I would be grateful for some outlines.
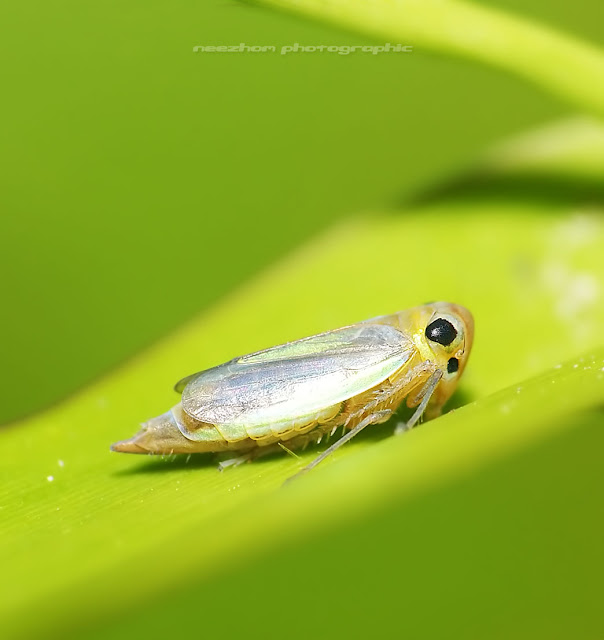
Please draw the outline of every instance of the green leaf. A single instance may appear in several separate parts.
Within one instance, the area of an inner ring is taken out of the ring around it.
[[[403,212],[386,212],[344,223],[274,267],[174,334],[65,403],[0,433],[1,611],[5,636],[37,637],[76,634],[95,628],[112,636],[126,622],[142,629],[160,605],[168,612],[243,561],[253,563],[259,592],[274,589],[262,567],[270,554],[296,542],[296,554],[307,558],[321,532],[340,530],[352,521],[368,526],[377,507],[392,513],[438,487],[451,486],[468,474],[580,424],[594,424],[604,388],[604,352],[601,348],[604,311],[601,287],[604,280],[604,229],[598,208],[536,198],[477,196],[471,186]],[[281,491],[281,483],[317,453],[307,450],[299,462],[284,454],[220,474],[209,456],[175,461],[111,454],[109,444],[134,432],[139,422],[162,412],[177,400],[171,385],[183,375],[253,350],[433,299],[451,300],[469,306],[476,318],[476,340],[456,405],[476,401],[397,439],[389,438],[391,423],[355,440],[314,473]],[[204,609],[205,625],[220,625],[222,621]],[[497,535],[484,548],[497,544]],[[237,604],[249,613],[251,605]]]

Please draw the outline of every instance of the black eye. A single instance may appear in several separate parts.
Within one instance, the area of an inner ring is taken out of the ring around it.
[[[434,342],[436,342],[444,346],[449,346],[457,336],[457,331],[453,325],[447,320],[442,318],[438,318],[426,327],[425,334],[428,339]]]
[[[459,360],[456,358],[451,358],[448,360],[447,369],[448,373],[453,373],[458,371],[459,365]]]

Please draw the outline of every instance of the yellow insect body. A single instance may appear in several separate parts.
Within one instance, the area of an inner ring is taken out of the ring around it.
[[[111,449],[118,452],[160,454],[235,451],[248,454],[247,458],[285,443],[286,449],[295,449],[320,440],[340,427],[350,431],[315,462],[368,425],[386,421],[405,399],[408,407],[418,407],[410,421],[401,430],[412,427],[424,412],[427,418],[436,417],[452,394],[465,367],[473,341],[474,324],[470,311],[458,305],[438,302],[383,316],[231,360],[224,364],[185,378],[175,388],[182,393],[181,402],[164,414],[148,421],[134,437],[114,444]]]

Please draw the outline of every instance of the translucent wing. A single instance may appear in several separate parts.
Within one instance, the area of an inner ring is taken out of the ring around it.
[[[390,325],[361,323],[296,341],[238,358],[224,364],[187,378],[182,397],[182,406],[185,412],[200,421],[218,425],[239,425],[247,428],[292,420],[321,411],[367,390],[383,381],[407,362],[416,349],[408,336]]]
[[[180,380],[175,384],[174,389],[177,392],[182,394],[187,384],[192,380],[200,374],[196,373],[185,377]]]

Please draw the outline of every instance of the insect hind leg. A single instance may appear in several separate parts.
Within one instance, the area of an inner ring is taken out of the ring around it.
[[[278,443],[275,444],[251,449],[237,456],[223,460],[218,461],[218,470],[221,472],[228,468],[240,466],[241,464],[255,460],[261,457],[275,453],[281,450]]]
[[[393,413],[393,408],[383,408],[369,414],[365,417],[347,433],[296,474],[288,479],[286,483],[297,477],[310,471],[340,447],[351,439],[370,424],[375,424],[386,421]],[[443,374],[441,370],[435,369],[431,374],[426,382],[419,391],[416,397],[421,400],[409,421],[397,427],[396,433],[411,429],[421,417],[433,393],[441,379]],[[383,404],[385,399],[388,401],[406,387],[404,382],[399,381],[398,385],[382,396],[378,402]],[[424,364],[420,367],[424,370],[428,367]],[[365,405],[366,411],[369,405]]]
[[[219,471],[221,472],[230,467],[236,467],[246,462],[252,461],[255,457],[249,452],[239,456],[219,461],[217,466]]]
[[[371,424],[375,424],[384,421],[392,414],[391,410],[387,409],[367,415],[363,420],[344,435],[332,445],[297,473],[286,480],[286,483],[301,475],[306,473],[311,470],[365,428]]]

